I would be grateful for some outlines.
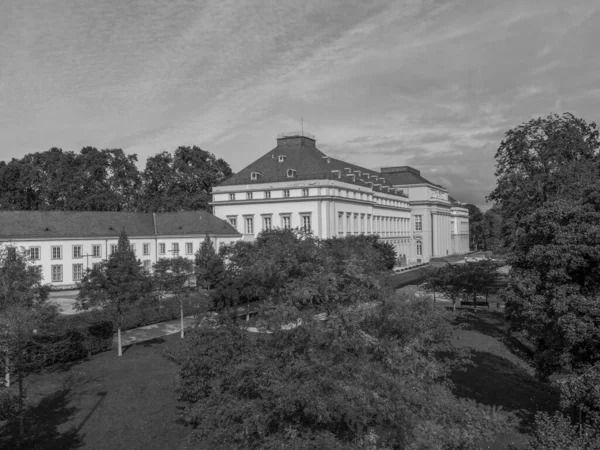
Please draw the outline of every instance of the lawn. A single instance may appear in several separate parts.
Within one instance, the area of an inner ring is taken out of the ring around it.
[[[88,360],[28,377],[26,384],[28,391],[27,434],[29,438],[24,449],[177,449],[182,447],[190,429],[176,422],[180,405],[176,400],[175,390],[177,386],[176,367],[162,356],[163,350],[176,347],[181,341],[178,334],[129,346],[120,359],[114,352],[100,354]],[[500,311],[479,310],[476,315],[461,309],[457,323],[463,324],[464,329],[457,328],[453,342],[457,347],[472,347],[474,365],[465,372],[454,372],[451,378],[455,385],[457,395],[491,405],[498,405],[514,417],[517,426],[515,432],[504,435],[482,448],[495,449],[507,449],[511,443],[522,449],[535,411],[553,409],[557,402],[556,394],[532,377],[533,371],[527,361],[528,348],[517,341],[507,339]],[[6,425],[0,432],[0,448],[15,448],[11,438],[15,428]]]
[[[482,448],[498,450],[508,449],[511,444],[517,448],[525,448],[527,434],[537,411],[555,411],[558,405],[558,394],[547,385],[539,382],[534,377],[534,370],[528,362],[531,349],[518,340],[507,336],[502,312],[490,310],[478,310],[476,314],[461,308],[457,322],[464,328],[456,330],[453,344],[458,347],[467,347],[472,349],[472,366],[465,371],[457,371],[452,374],[451,379],[455,386],[455,394],[461,397],[473,399],[480,403],[499,406],[514,419],[516,427],[514,432],[502,435]]]
[[[179,406],[174,391],[177,385],[175,366],[161,355],[162,351],[177,346],[181,338],[176,334],[127,347],[123,357],[118,358],[115,351],[97,355],[90,360],[66,366],[27,377],[26,384],[29,408],[27,412],[26,433],[29,439],[22,448],[28,449],[74,449],[78,448],[103,449],[179,449],[190,430],[176,422]],[[12,426],[5,426],[0,431],[0,448],[14,448],[14,442],[10,439],[16,429]]]

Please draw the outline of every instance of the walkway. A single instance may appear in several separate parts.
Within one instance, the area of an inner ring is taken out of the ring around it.
[[[138,328],[127,330],[122,332],[122,345],[125,346],[159,338],[163,336],[174,334],[180,332],[180,319],[176,319],[170,321],[149,325]],[[193,324],[194,316],[184,317],[184,327],[187,328]],[[116,332],[113,339],[113,347],[116,348],[117,342]]]

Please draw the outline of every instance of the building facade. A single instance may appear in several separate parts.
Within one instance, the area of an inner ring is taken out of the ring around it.
[[[0,244],[21,248],[26,251],[32,264],[42,270],[43,282],[59,288],[75,287],[85,272],[117,250],[118,239],[122,229],[127,233],[131,247],[137,258],[141,260],[145,270],[150,271],[153,264],[161,258],[180,256],[192,259],[208,233],[216,249],[222,244],[239,240],[242,236],[232,226],[205,211],[166,213],[82,212],[68,211],[0,211]]]
[[[468,211],[449,199],[446,189],[424,179],[412,168],[385,168],[378,172],[333,158],[318,150],[314,137],[295,132],[278,136],[276,147],[220,185],[213,189],[213,214],[227,221],[241,233],[246,240],[253,240],[260,231],[274,227],[306,229],[319,238],[341,237],[360,234],[375,234],[393,245],[403,264],[429,261],[431,257],[468,252]],[[466,248],[457,222],[462,221],[467,220]],[[406,173],[416,176],[407,178]]]

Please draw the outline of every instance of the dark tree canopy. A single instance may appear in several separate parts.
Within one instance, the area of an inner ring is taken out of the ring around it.
[[[177,148],[174,153],[163,152],[148,158],[145,169],[142,175],[144,186],[140,201],[141,209],[150,212],[160,212],[194,210],[209,210],[209,205],[212,187],[220,183],[232,175],[231,169],[225,161],[198,147],[182,147]]]
[[[501,294],[506,303],[506,316],[513,330],[524,332],[535,345],[535,361],[538,375],[543,378],[555,377],[561,390],[562,407],[579,409],[577,417],[580,438],[584,429],[600,429],[600,396],[595,395],[600,377],[600,235],[598,231],[600,220],[600,150],[599,133],[595,123],[588,123],[570,114],[534,119],[508,132],[497,153],[497,187],[490,195],[502,217],[503,237],[511,252],[509,262],[512,268],[508,286]],[[564,417],[539,416],[535,449],[562,448],[557,442],[568,441],[571,431]],[[541,445],[544,440],[555,443],[555,447]],[[600,436],[591,436],[599,446]]]
[[[92,147],[85,147],[78,153],[52,148],[48,151],[29,154],[20,159],[13,159],[9,162],[0,162],[0,209],[11,210],[65,210],[88,211],[140,211],[153,212],[207,209],[212,187],[233,174],[228,164],[221,159],[216,159],[213,154],[195,147],[179,147],[174,154],[164,152],[149,158],[144,173],[137,169],[137,154],[126,155],[121,149],[99,149]]]
[[[560,199],[576,200],[581,191],[600,175],[598,164],[600,149],[599,132],[594,122],[589,123],[568,113],[559,116],[554,114],[543,118],[533,119],[507,132],[496,154],[496,177],[497,185],[488,198],[496,203],[504,222],[506,243],[511,247],[521,219],[549,201]]]

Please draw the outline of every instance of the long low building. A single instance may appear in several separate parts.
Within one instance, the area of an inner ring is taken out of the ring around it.
[[[100,262],[117,249],[119,235],[124,229],[128,236],[132,249],[148,271],[158,259],[174,256],[181,256],[192,259],[207,234],[211,238],[215,247],[238,240],[242,237],[230,224],[205,211],[159,213],[49,211],[0,211],[0,244],[24,248],[32,263],[42,271],[44,282],[62,288],[73,287],[81,280],[85,270]]]
[[[426,262],[432,257],[469,252],[468,210],[450,197],[446,189],[423,178],[418,170],[408,166],[383,168],[379,171],[368,169],[328,156],[317,148],[314,137],[303,133],[286,133],[278,136],[276,147],[215,188],[211,205],[216,216],[227,221],[241,233],[246,240],[253,240],[260,231],[273,227],[306,229],[321,238],[341,237],[360,234],[377,234],[384,240],[393,244],[403,264]]]

